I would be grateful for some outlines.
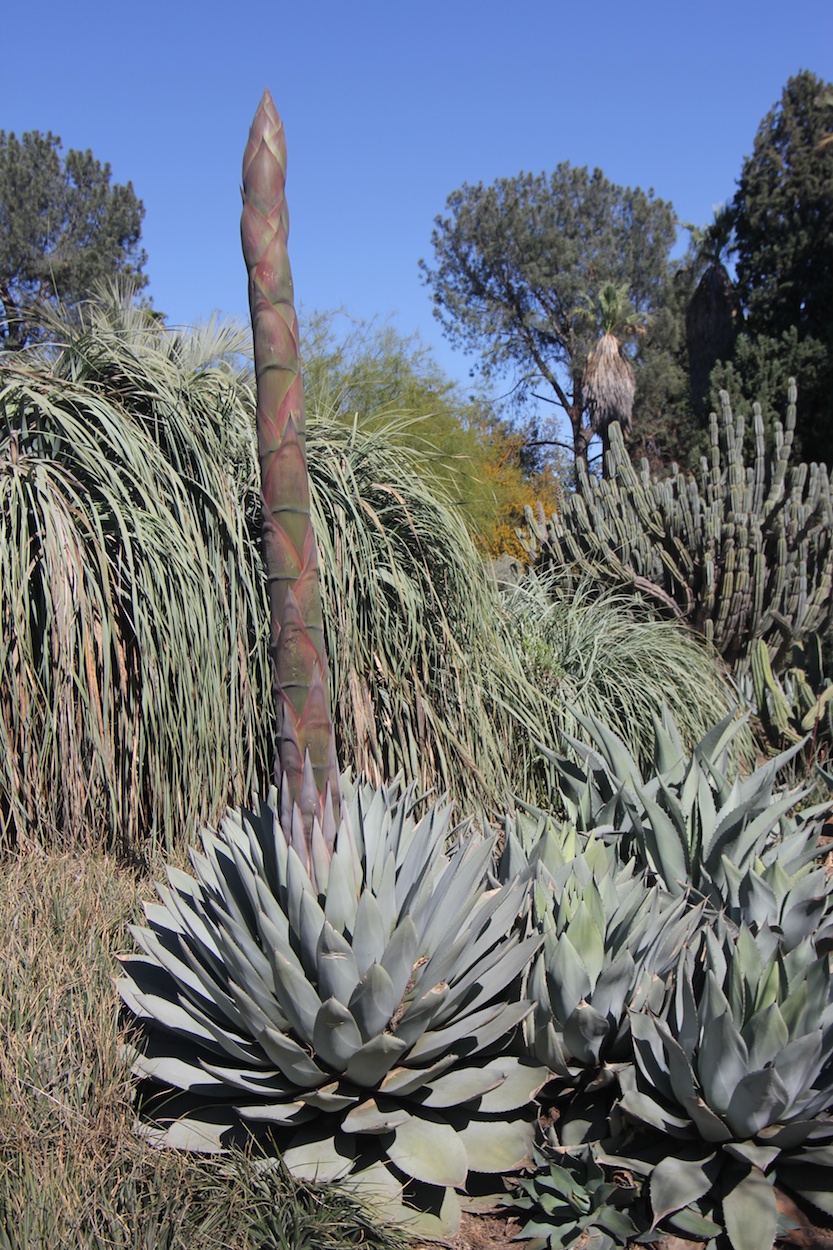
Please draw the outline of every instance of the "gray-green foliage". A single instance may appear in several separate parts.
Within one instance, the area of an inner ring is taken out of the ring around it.
[[[643,770],[651,766],[654,748],[654,721],[667,706],[685,742],[693,744],[730,711],[736,701],[717,654],[690,629],[676,621],[663,620],[652,607],[618,591],[602,588],[590,578],[579,579],[567,589],[559,578],[528,575],[516,586],[504,590],[503,602],[520,644],[520,657],[531,685],[550,698],[551,712],[536,728],[536,740],[558,741],[581,733],[580,717],[589,715],[603,721],[623,739]],[[739,734],[736,746],[741,758],[752,758],[751,735]]]
[[[681,1211],[722,1225],[734,1250],[759,1250],[773,1243],[778,1228],[774,1179],[829,1213],[833,1208],[829,1177],[833,1153],[833,1076],[829,1062],[833,1048],[833,1008],[828,957],[818,955],[809,939],[786,953],[772,934],[754,937],[744,925],[735,934],[706,931],[681,957],[667,1014],[633,1013],[631,1020],[636,1061],[635,1077],[628,1083],[618,1110],[630,1120],[648,1129],[641,1158],[638,1146],[630,1162],[648,1178],[654,1223]],[[663,1146],[651,1141],[651,1133],[663,1135]]]
[[[401,772],[424,787],[450,791],[466,812],[480,812],[516,789],[528,793],[538,773],[534,736],[553,714],[551,693],[535,686],[527,674],[508,618],[458,510],[444,494],[442,485],[427,478],[417,450],[399,437],[400,421],[395,417],[368,427],[329,422],[325,413],[310,413],[308,441],[313,517],[320,550],[327,648],[331,663],[334,714],[341,757],[378,782]]]
[[[158,326],[145,312],[117,299],[108,306],[89,305],[79,320],[66,324],[65,346],[54,354],[8,355],[0,367],[0,614],[2,621],[0,718],[4,747],[0,776],[2,833],[9,842],[31,836],[63,844],[92,838],[133,851],[220,815],[230,794],[246,795],[265,763],[261,690],[268,686],[262,585],[236,479],[251,453],[251,428],[240,395],[250,398],[234,359],[246,341],[232,328],[215,326],[183,336]]]
[[[760,414],[754,416],[755,464],[747,465],[743,459],[744,422],[733,418],[726,395],[720,417],[711,417],[710,448],[695,477],[674,466],[669,476],[651,476],[645,461],[639,471],[630,463],[619,431],[612,427],[608,478],[599,480],[580,471],[578,492],[564,499],[564,507],[541,525],[528,514],[528,550],[539,570],[555,574],[569,586],[589,575],[602,584],[634,592],[703,633],[731,665],[745,665],[753,641],[763,637],[777,668],[793,642],[800,642],[811,630],[824,635],[833,620],[833,544],[833,498],[825,465],[790,464],[797,396],[793,385],[784,427],[776,426],[774,455],[767,454]]]
[[[562,1250],[574,1243],[588,1250],[610,1250],[627,1245],[641,1230],[626,1210],[638,1194],[638,1188],[619,1177],[611,1180],[588,1147],[568,1154],[558,1149],[558,1140],[553,1130],[549,1130],[547,1144],[535,1152],[536,1171],[533,1175],[520,1181],[517,1194],[504,1201],[515,1216],[525,1218],[519,1236],[528,1250]]]
[[[2,718],[5,746],[0,810],[7,840],[30,835],[66,842],[93,836],[131,849],[219,819],[230,796],[243,800],[272,767],[272,693],[266,645],[267,614],[257,534],[259,502],[247,334],[229,325],[176,333],[115,292],[56,319],[50,330],[61,350],[5,357],[0,372],[0,557],[4,629]],[[373,430],[328,425],[326,414],[311,414],[309,438],[313,458],[313,502],[322,550],[338,734],[357,765],[377,777],[399,771],[464,799],[470,811],[513,787],[513,767],[532,769],[529,730],[543,717],[543,702],[525,679],[515,647],[478,555],[454,507],[428,487],[413,450],[399,444],[395,420]]]
[[[134,1071],[182,1094],[145,1103],[150,1132],[162,1143],[195,1150],[219,1150],[246,1126],[273,1140],[293,1175],[355,1185],[400,1218],[417,1218],[422,1231],[445,1235],[460,1222],[456,1189],[465,1186],[469,1172],[500,1173],[523,1165],[535,1134],[528,1106],[548,1072],[518,1059],[511,1037],[533,1004],[519,999],[519,979],[541,939],[520,931],[528,896],[523,874],[496,891],[487,888],[492,842],[459,832],[448,852],[449,808],[418,804],[413,792],[354,785],[342,779],[342,819],[331,860],[316,821],[309,865],[303,864],[278,820],[274,793],[257,813],[230,812],[216,834],[204,833],[204,854],[191,854],[195,877],[171,869],[161,905],[147,908],[147,927],[133,930],[146,956],[126,959],[120,993],[148,1034],[135,1056]]]
[[[668,713],[655,726],[655,764],[645,778],[621,739],[594,717],[582,721],[589,744],[573,740],[573,749],[585,758],[583,764],[551,754],[567,809],[582,830],[594,829],[620,843],[622,855],[634,855],[672,895],[700,897],[735,921],[777,927],[785,944],[794,945],[829,924],[830,906],[823,870],[812,870],[812,860],[820,854],[817,808],[791,815],[805,793],[777,788],[778,773],[796,751],[796,747],[742,777],[731,764],[728,749],[743,723],[730,717],[718,724],[689,752],[684,746]]]

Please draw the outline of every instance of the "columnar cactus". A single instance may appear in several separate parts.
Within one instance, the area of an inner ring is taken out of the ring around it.
[[[263,541],[271,616],[271,639],[278,734],[275,775],[281,789],[282,825],[297,846],[312,839],[313,821],[317,818],[330,848],[338,822],[339,792],[333,728],[330,715],[317,552],[310,517],[309,484],[306,459],[304,398],[299,356],[299,339],[287,245],[289,223],[285,194],[286,148],[283,124],[267,89],[255,114],[243,160],[241,238],[248,274],[257,389],[257,427],[263,503]],[[292,816],[296,806],[301,819]]]
[[[536,567],[570,581],[592,574],[601,584],[631,589],[648,598],[659,609],[686,621],[711,640],[728,662],[746,667],[753,642],[764,639],[777,672],[793,645],[815,631],[823,634],[833,622],[833,494],[825,464],[790,464],[795,418],[796,390],[792,384],[785,426],[777,425],[774,456],[766,453],[761,412],[755,412],[755,462],[747,468],[743,458],[744,424],[734,419],[725,394],[722,414],[711,418],[709,455],[702,458],[698,476],[682,472],[676,465],[666,477],[651,476],[646,461],[638,472],[631,463],[618,426],[611,426],[606,479],[598,481],[579,466],[579,487],[547,521],[528,512],[525,545]]]

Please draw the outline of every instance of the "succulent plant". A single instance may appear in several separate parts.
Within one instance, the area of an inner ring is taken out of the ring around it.
[[[342,778],[342,815],[331,858],[315,821],[309,867],[298,856],[280,823],[276,791],[258,812],[230,812],[217,833],[203,833],[204,854],[192,854],[194,877],[170,868],[168,887],[160,887],[162,904],[147,907],[147,927],[134,930],[145,955],[126,958],[120,992],[146,1033],[133,1058],[135,1073],[181,1094],[149,1105],[156,1124],[147,1129],[159,1142],[197,1150],[220,1150],[244,1124],[272,1139],[292,1173],[309,1178],[350,1180],[380,1192],[400,1217],[402,1197],[424,1232],[448,1234],[460,1216],[455,1190],[464,1186],[469,1172],[502,1173],[527,1161],[535,1134],[531,1101],[549,1074],[512,1050],[512,1036],[533,1005],[520,999],[520,976],[540,944],[540,936],[522,934],[528,891],[524,876],[492,889],[487,874],[493,841],[459,833],[448,852],[449,809],[431,805],[420,818],[413,790],[375,789]]]
[[[797,392],[791,381],[784,427],[776,423],[774,449],[767,451],[763,420],[757,404],[753,419],[754,463],[744,463],[745,421],[733,417],[727,393],[721,393],[722,414],[710,416],[709,447],[696,476],[674,464],[670,474],[651,475],[647,461],[634,467],[618,424],[610,426],[605,478],[596,478],[578,461],[578,490],[565,494],[557,512],[539,520],[527,509],[527,536],[521,540],[539,573],[552,572],[568,590],[589,574],[599,585],[631,591],[673,618],[682,619],[704,635],[733,667],[748,665],[750,645],[762,637],[779,672],[791,645],[814,631],[824,636],[833,621],[833,494],[826,465],[791,463]]]
[[[693,1231],[701,1219],[719,1219],[735,1250],[767,1250],[778,1232],[773,1180],[829,1212],[833,1211],[833,1065],[833,998],[828,957],[818,955],[809,940],[785,953],[773,934],[755,936],[743,925],[737,932],[703,930],[700,941],[682,954],[666,1017],[635,1011],[630,1017],[636,1062],[618,1108],[625,1122],[648,1129],[646,1149],[630,1149],[616,1160],[650,1176],[650,1195],[655,1226],[671,1215],[677,1227]],[[662,1133],[661,1143],[651,1144],[650,1131]]]
[[[629,1009],[661,1005],[665,992],[664,976],[674,968],[682,945],[694,928],[700,914],[682,896],[674,898],[658,884],[649,884],[633,859],[622,865],[615,848],[593,835],[579,834],[572,825],[543,818],[532,833],[525,818],[517,818],[507,832],[503,861],[508,880],[528,863],[536,868],[531,919],[544,935],[543,946],[531,965],[526,991],[537,1003],[533,1014],[524,1025],[535,1058],[548,1066],[560,1084],[578,1092],[591,1084],[595,1095],[631,1058]],[[583,1119],[562,1109],[558,1128],[562,1141],[572,1145]]]
[[[550,1130],[549,1147],[535,1151],[536,1173],[519,1181],[519,1193],[503,1201],[515,1213],[524,1213],[526,1220],[518,1235],[518,1240],[524,1240],[528,1250],[558,1250],[576,1243],[584,1250],[613,1250],[628,1243],[641,1230],[626,1209],[638,1194],[638,1187],[623,1181],[622,1174],[610,1181],[588,1147],[569,1153],[560,1151]]]
[[[697,894],[722,911],[731,902],[740,920],[750,890],[740,889],[739,881],[749,873],[760,874],[776,863],[794,881],[807,873],[812,858],[820,853],[813,809],[797,818],[789,815],[803,796],[802,791],[776,790],[777,771],[794,755],[797,746],[770,760],[742,779],[729,770],[728,749],[741,721],[731,716],[714,726],[690,753],[686,751],[668,714],[656,723],[655,772],[646,781],[621,739],[595,717],[581,718],[591,746],[569,738],[574,751],[585,759],[585,765],[547,753],[559,774],[559,784],[569,811],[581,829],[594,829],[621,842],[621,855],[635,855],[672,894]]]

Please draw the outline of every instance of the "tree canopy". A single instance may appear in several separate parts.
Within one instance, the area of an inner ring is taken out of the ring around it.
[[[524,507],[541,498],[549,509],[555,506],[558,488],[553,472],[534,451],[539,438],[533,427],[517,430],[502,420],[479,393],[470,394],[448,377],[418,335],[403,336],[389,323],[351,319],[346,313],[323,312],[302,317],[302,357],[308,408],[329,422],[358,426],[364,431],[377,431],[405,448],[436,495],[454,505],[466,521],[480,548],[488,554],[523,555],[515,530],[524,523]]]
[[[630,326],[622,328],[621,348],[634,367],[636,386],[634,422],[638,423],[640,402],[639,369],[659,352],[667,357],[678,330],[669,312],[672,271],[669,254],[675,239],[675,216],[671,204],[641,190],[615,186],[598,169],[591,171],[562,163],[552,173],[500,179],[490,186],[465,184],[447,198],[446,214],[436,217],[432,238],[435,266],[420,262],[425,281],[433,291],[434,312],[450,342],[480,356],[479,368],[485,378],[510,377],[520,401],[534,395],[559,405],[570,423],[573,455],[584,460],[594,431],[584,380],[588,356],[605,331],[597,314],[601,292],[610,284],[622,290],[634,314]],[[649,401],[658,403],[655,387]]]
[[[733,357],[713,376],[713,383],[741,393],[747,403],[757,400],[763,404],[765,419],[783,415],[787,378],[795,375],[799,390],[799,421],[795,434],[805,459],[830,461],[833,436],[833,144],[826,142],[833,123],[831,86],[805,70],[788,80],[779,102],[768,112],[758,128],[751,155],[745,159],[733,204],[734,215],[737,289],[745,314],[745,331],[738,340]]]
[[[57,300],[70,305],[87,296],[98,282],[121,275],[133,277],[139,290],[148,282],[142,271],[147,256],[140,246],[144,207],[130,184],[112,184],[110,166],[97,160],[90,151],[68,150],[64,159],[60,138],[49,132],[26,131],[19,140],[14,133],[0,132],[0,347],[8,350],[23,347],[36,330],[38,305]]]

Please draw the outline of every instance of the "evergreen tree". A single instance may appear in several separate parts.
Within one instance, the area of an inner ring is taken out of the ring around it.
[[[640,371],[657,352],[667,357],[677,329],[673,318],[663,314],[673,280],[669,254],[675,238],[674,208],[650,192],[613,185],[602,173],[561,163],[551,175],[521,174],[486,187],[465,185],[447,199],[447,215],[437,217],[432,238],[436,267],[421,263],[425,281],[433,291],[434,311],[450,341],[480,356],[479,369],[486,378],[510,377],[519,403],[534,397],[550,401],[565,413],[571,433],[571,450],[577,460],[586,460],[594,431],[584,369],[604,327],[586,316],[587,300],[596,298],[606,283],[623,289],[634,312],[646,318],[647,333],[629,335],[619,343],[635,375],[634,425],[640,422]],[[663,398],[653,395],[654,407],[661,410]]]
[[[781,384],[788,374],[796,375],[800,395],[797,437],[804,459],[830,461],[833,444],[833,145],[824,142],[830,128],[829,85],[805,70],[789,80],[778,103],[760,123],[752,153],[744,163],[734,203],[738,291],[746,313],[746,340],[738,343],[732,371],[724,369],[717,380],[742,383],[746,401],[759,400],[770,386],[777,392],[777,416],[783,406],[785,389]]]
[[[0,132],[0,349],[20,349],[36,334],[42,305],[60,300],[66,306],[86,297],[98,282],[121,275],[134,278],[138,290],[148,282],[141,272],[147,256],[139,247],[144,208],[130,184],[111,184],[111,167],[96,160],[92,153],[70,150],[62,157],[60,138],[50,133],[26,132],[19,140],[14,133]]]

